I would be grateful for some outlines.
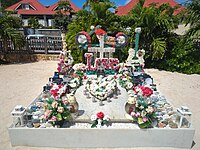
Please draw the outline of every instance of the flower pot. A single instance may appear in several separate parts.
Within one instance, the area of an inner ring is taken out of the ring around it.
[[[128,101],[125,105],[125,109],[126,113],[130,114],[132,111],[135,111],[136,105],[135,107],[136,101],[136,97],[134,96],[129,96]]]

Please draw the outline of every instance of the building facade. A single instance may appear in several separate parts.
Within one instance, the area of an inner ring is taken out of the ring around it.
[[[53,6],[46,7],[36,0],[21,0],[21,1],[11,6],[6,9],[8,11],[16,11],[19,17],[20,16],[22,18],[23,24],[24,26],[28,26],[28,19],[32,17],[36,17],[38,20],[39,24],[40,24],[43,26],[49,27],[54,26],[53,16],[57,11],[58,6],[58,2],[52,5]],[[69,1],[74,12],[76,12],[80,10],[78,7],[71,2]]]

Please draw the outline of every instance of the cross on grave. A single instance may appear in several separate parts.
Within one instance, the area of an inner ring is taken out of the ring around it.
[[[104,58],[104,54],[105,52],[109,52],[109,58],[113,57],[111,55],[114,51],[115,53],[115,48],[110,48],[112,47],[105,48],[104,45],[104,36],[100,36],[99,40],[100,46],[101,47],[90,47],[88,48],[88,52],[92,52],[96,53],[99,52],[100,53],[100,57],[98,58]]]

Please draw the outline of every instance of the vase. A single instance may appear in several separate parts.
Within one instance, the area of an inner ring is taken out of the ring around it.
[[[135,111],[136,105],[135,107],[136,101],[136,96],[132,95],[130,95],[128,99],[128,101],[125,105],[125,109],[126,113],[130,114],[131,112]]]

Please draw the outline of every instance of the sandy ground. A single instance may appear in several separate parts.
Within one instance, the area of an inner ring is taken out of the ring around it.
[[[42,61],[40,62],[30,63],[24,64],[2,65],[0,67],[0,84],[1,82],[0,91],[0,114],[1,118],[0,123],[0,150],[63,150],[65,149],[53,148],[47,148],[25,147],[20,146],[12,147],[9,138],[7,128],[11,125],[12,119],[10,113],[13,108],[18,104],[26,106],[42,91],[42,86],[46,84],[49,77],[53,75],[53,73],[56,69],[57,65],[57,61]],[[188,75],[163,71],[159,71],[155,69],[149,69],[145,71],[150,74],[154,79],[157,84],[158,88],[167,98],[175,107],[180,107],[181,105],[185,105],[189,107],[193,112],[192,119],[192,123],[196,130],[194,140],[195,144],[191,150],[200,150],[200,121],[199,117],[200,111],[200,75]],[[128,148],[131,150],[179,150],[176,148]],[[113,150],[125,150],[125,148],[116,148]],[[98,148],[94,150],[106,150]],[[80,150],[78,149],[72,149],[75,150]]]

